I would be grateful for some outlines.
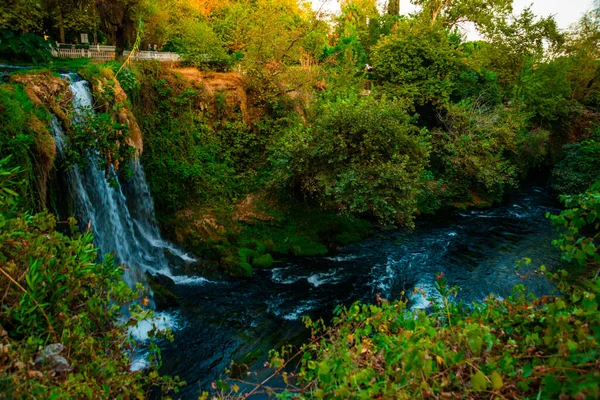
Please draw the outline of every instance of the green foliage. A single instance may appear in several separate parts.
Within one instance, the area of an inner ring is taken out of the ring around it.
[[[40,208],[39,187],[41,160],[52,155],[52,139],[45,125],[49,119],[48,111],[42,107],[35,107],[29,99],[21,85],[0,85],[0,128],[0,159],[11,155],[10,165],[19,165],[24,172],[23,176],[28,184],[21,187],[17,190],[30,208]]]
[[[337,307],[331,328],[305,318],[306,325],[313,330],[313,341],[303,347],[299,376],[302,398],[392,398],[401,399],[449,397],[466,398],[496,396],[502,398],[556,398],[560,395],[584,398],[595,398],[600,394],[597,373],[600,357],[598,350],[599,332],[600,281],[591,281],[584,289],[566,286],[562,296],[530,300],[517,288],[513,296],[501,301],[491,296],[481,304],[474,304],[469,308],[448,300],[451,293],[441,273],[436,284],[442,301],[434,303],[432,313],[406,311],[406,301],[386,302],[379,306],[356,303],[348,308]],[[275,367],[282,364],[281,354],[276,354],[271,363]]]
[[[204,100],[200,91],[180,82],[173,81],[173,76],[167,76],[170,80],[164,79],[164,70],[157,64],[148,63],[140,66],[141,104],[134,104],[144,135],[144,151],[142,158],[148,181],[159,212],[172,212],[180,210],[191,203],[220,203],[235,198],[238,189],[234,162],[247,162],[246,156],[249,150],[244,146],[249,142],[237,136],[243,126],[233,122],[225,125],[223,141],[228,141],[232,147],[229,152],[223,151],[221,139],[208,124],[206,117],[195,107]]]
[[[41,2],[34,0],[4,0],[0,6],[0,30],[11,30],[15,32],[26,32],[39,29],[44,12],[43,5]]]
[[[455,197],[468,196],[472,189],[488,200],[499,200],[506,188],[516,185],[519,173],[526,171],[528,167],[535,166],[545,152],[545,144],[546,136],[542,133],[529,132],[525,130],[527,116],[519,111],[499,106],[490,110],[480,105],[473,105],[466,102],[448,106],[447,112],[442,118],[443,128],[432,131],[432,167],[437,170],[443,182],[448,185],[443,196]]]
[[[523,67],[532,60],[537,63],[544,58],[545,47],[554,50],[559,48],[565,40],[563,34],[559,32],[556,22],[553,17],[539,18],[532,12],[530,8],[526,8],[520,15],[497,19],[493,24],[487,25],[482,32],[491,45],[484,48],[489,68],[499,76],[500,83],[505,87],[510,87],[521,74]]]
[[[570,73],[572,60],[565,58],[560,58],[547,63],[534,63],[531,59],[526,63],[516,84],[514,90],[515,96],[518,100],[523,102],[528,111],[533,112],[538,119],[545,121],[555,121],[561,118],[566,118],[571,106],[569,101],[572,93],[570,81],[568,75]]]
[[[97,250],[93,244],[93,235],[89,232],[79,233],[74,220],[70,220],[71,234],[67,236],[57,231],[55,218],[47,212],[33,215],[22,211],[15,189],[21,184],[17,175],[18,169],[7,167],[7,159],[0,162],[0,273],[0,287],[3,294],[0,311],[0,347],[0,387],[15,398],[31,399],[44,398],[90,398],[99,396],[109,398],[145,398],[146,390],[153,386],[161,386],[164,391],[178,387],[174,380],[160,378],[153,368],[147,374],[129,371],[130,362],[128,354],[134,344],[129,337],[128,328],[136,325],[136,319],[148,316],[148,311],[134,305],[133,301],[140,299],[141,292],[131,290],[122,279],[123,269],[115,264],[114,256],[106,255],[103,263],[97,263]],[[65,349],[61,355],[64,359],[59,370],[56,361],[33,361],[43,354],[41,350],[51,343],[60,343]],[[129,307],[132,317],[124,324],[121,318],[122,312]]]
[[[195,21],[191,23],[184,24],[180,37],[174,40],[175,50],[183,55],[185,59],[193,65],[205,67],[209,66],[216,66],[224,70],[231,65],[231,60],[229,56],[225,51],[220,41],[212,29],[207,23],[200,21]]]
[[[552,242],[562,251],[562,257],[564,261],[571,263],[581,268],[600,268],[600,178],[584,193],[575,195],[560,196],[566,209],[557,215],[548,215],[560,233],[559,238]]]
[[[410,224],[420,190],[420,177],[428,158],[428,147],[426,137],[419,136],[419,130],[411,124],[412,120],[398,102],[353,97],[332,102],[322,102],[315,109],[315,120],[310,126],[299,125],[287,130],[272,146],[271,162],[274,168],[274,182],[280,187],[290,187],[299,186],[307,195],[312,196],[324,207],[354,214],[368,213],[384,220],[395,220]]]
[[[579,142],[568,144],[563,147],[564,157],[554,168],[552,173],[553,187],[560,194],[572,195],[583,192],[596,180],[600,179],[600,138],[600,129],[596,128],[594,134],[590,137]]]
[[[421,105],[428,103],[438,105],[446,103],[454,89],[456,76],[458,72],[460,55],[456,47],[451,41],[447,32],[438,26],[408,20],[399,22],[396,31],[392,34],[380,40],[373,50],[373,61],[378,81],[385,85],[386,91],[399,98],[408,99],[410,104],[415,103]]]
[[[91,154],[97,154],[99,162],[98,167],[104,169],[108,172],[112,165],[117,171],[120,165],[127,165],[126,161],[133,159],[136,149],[132,146],[128,145],[125,140],[129,134],[129,126],[114,122],[110,113],[97,113],[90,110],[85,110],[76,119],[70,130],[71,135],[67,136],[66,147],[64,153],[66,162],[70,165],[86,166],[89,162]]]
[[[51,55],[50,51],[51,47],[51,43],[46,41],[41,37],[32,33],[17,33],[13,31],[0,29],[0,59],[13,61],[30,62],[37,64],[49,61]]]

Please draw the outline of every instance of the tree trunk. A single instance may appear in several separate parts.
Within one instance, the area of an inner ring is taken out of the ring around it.
[[[57,8],[57,15],[59,30],[60,42],[62,43],[66,43],[65,36],[64,25],[62,11],[59,5]]]
[[[388,14],[391,15],[399,15],[400,13],[400,0],[389,0],[388,3]]]
[[[126,42],[125,34],[125,30],[123,26],[118,26],[115,33],[115,38],[116,54],[117,56],[121,56],[125,47],[125,40]]]

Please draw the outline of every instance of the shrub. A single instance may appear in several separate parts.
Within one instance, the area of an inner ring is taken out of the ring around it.
[[[552,242],[561,250],[563,260],[584,269],[591,269],[600,267],[600,217],[600,178],[584,193],[576,195],[561,196],[561,200],[567,208],[558,215],[548,215],[560,233],[559,238]]]
[[[408,312],[404,301],[384,303],[380,306],[357,303],[346,309],[338,309],[332,326],[328,328],[307,318],[304,323],[313,330],[314,340],[303,348],[299,378],[303,398],[385,398],[408,399],[425,397],[438,398],[555,398],[567,396],[574,398],[597,398],[600,394],[598,381],[600,326],[599,300],[600,280],[594,280],[584,288],[574,288],[566,285],[562,296],[530,300],[518,288],[512,297],[502,300],[490,296],[483,304],[473,305],[471,310],[460,304],[444,301],[435,306],[429,315],[422,311]],[[277,351],[273,356],[270,366],[279,367],[285,361]],[[444,277],[438,279],[438,292],[449,294]]]
[[[596,128],[596,133],[589,138],[579,142],[565,145],[563,149],[565,156],[554,168],[552,175],[552,186],[558,193],[566,195],[572,195],[584,192],[596,180],[600,178],[600,129]]]
[[[19,33],[9,30],[0,30],[0,58],[13,61],[30,62],[37,64],[49,61],[51,57],[51,42],[47,42],[41,37],[32,33]]]
[[[398,103],[385,100],[363,99],[351,97],[330,102],[322,102],[315,110],[314,122],[309,126],[297,125],[287,130],[271,147],[271,160],[274,170],[274,184],[280,187],[299,187],[305,194],[314,198],[324,207],[342,212],[357,214],[366,213],[387,221],[394,220],[410,225],[420,191],[420,177],[428,159],[427,137],[419,135],[419,130],[411,124],[412,120]]]
[[[444,129],[436,129],[432,134],[432,167],[438,172],[438,176],[448,185],[446,196],[459,198],[470,195],[473,190],[489,200],[499,200],[507,187],[515,186],[521,171],[519,167],[523,159],[535,161],[523,153],[530,147],[529,142],[533,140],[538,146],[536,154],[543,154],[545,141],[544,136],[541,137],[542,144],[537,144],[538,138],[525,130],[526,115],[500,106],[490,110],[479,105],[465,102],[454,105],[449,105],[447,113],[441,117]]]
[[[149,314],[133,302],[141,299],[139,291],[130,289],[122,279],[123,268],[116,265],[113,255],[106,255],[103,263],[97,263],[97,250],[93,244],[93,235],[88,231],[80,234],[74,220],[70,220],[71,235],[67,236],[57,231],[55,217],[46,213],[31,215],[22,211],[15,189],[20,183],[16,168],[8,168],[4,159],[0,164],[0,287],[3,294],[0,310],[0,386],[4,394],[9,393],[15,398],[88,398],[100,396],[107,398],[145,398],[146,390],[156,384],[167,390],[177,386],[173,380],[160,378],[155,370],[144,372],[131,372],[129,355],[134,345],[128,334],[128,328],[136,323],[136,319]],[[127,322],[122,323],[122,311],[129,308],[131,314]],[[52,349],[56,354],[50,355]]]

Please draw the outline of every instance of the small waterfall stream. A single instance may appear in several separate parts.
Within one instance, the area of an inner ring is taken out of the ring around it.
[[[118,261],[127,267],[125,281],[132,286],[144,279],[143,275],[147,272],[152,274],[159,273],[169,277],[177,283],[193,283],[194,279],[186,276],[177,276],[172,273],[165,253],[169,253],[183,262],[191,263],[195,260],[162,239],[154,216],[154,204],[146,182],[142,166],[137,159],[132,164],[133,176],[126,182],[120,182],[116,173],[111,169],[111,177],[117,184],[112,186],[105,176],[105,171],[98,167],[97,157],[91,154],[89,164],[82,167],[75,165],[67,172],[70,193],[74,201],[75,214],[81,225],[85,227],[89,224],[95,235],[95,244],[100,250],[101,254],[114,253]],[[83,122],[93,111],[93,99],[89,83],[75,74],[62,75],[70,83],[75,111],[74,122]],[[65,137],[61,126],[55,117],[52,125],[58,152],[63,155],[65,150]],[[199,283],[205,279],[198,278]]]

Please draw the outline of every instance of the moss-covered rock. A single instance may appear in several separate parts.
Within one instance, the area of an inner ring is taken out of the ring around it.
[[[255,258],[257,253],[253,250],[248,248],[241,248],[240,250],[239,248],[239,253],[241,262],[252,263],[253,259]]]
[[[252,278],[252,266],[247,262],[241,260],[241,257],[227,256],[221,260],[221,265],[226,272],[230,275],[234,277],[243,278]]]
[[[257,268],[270,268],[273,266],[274,260],[270,253],[267,253],[263,255],[254,259],[252,263],[253,266]]]

